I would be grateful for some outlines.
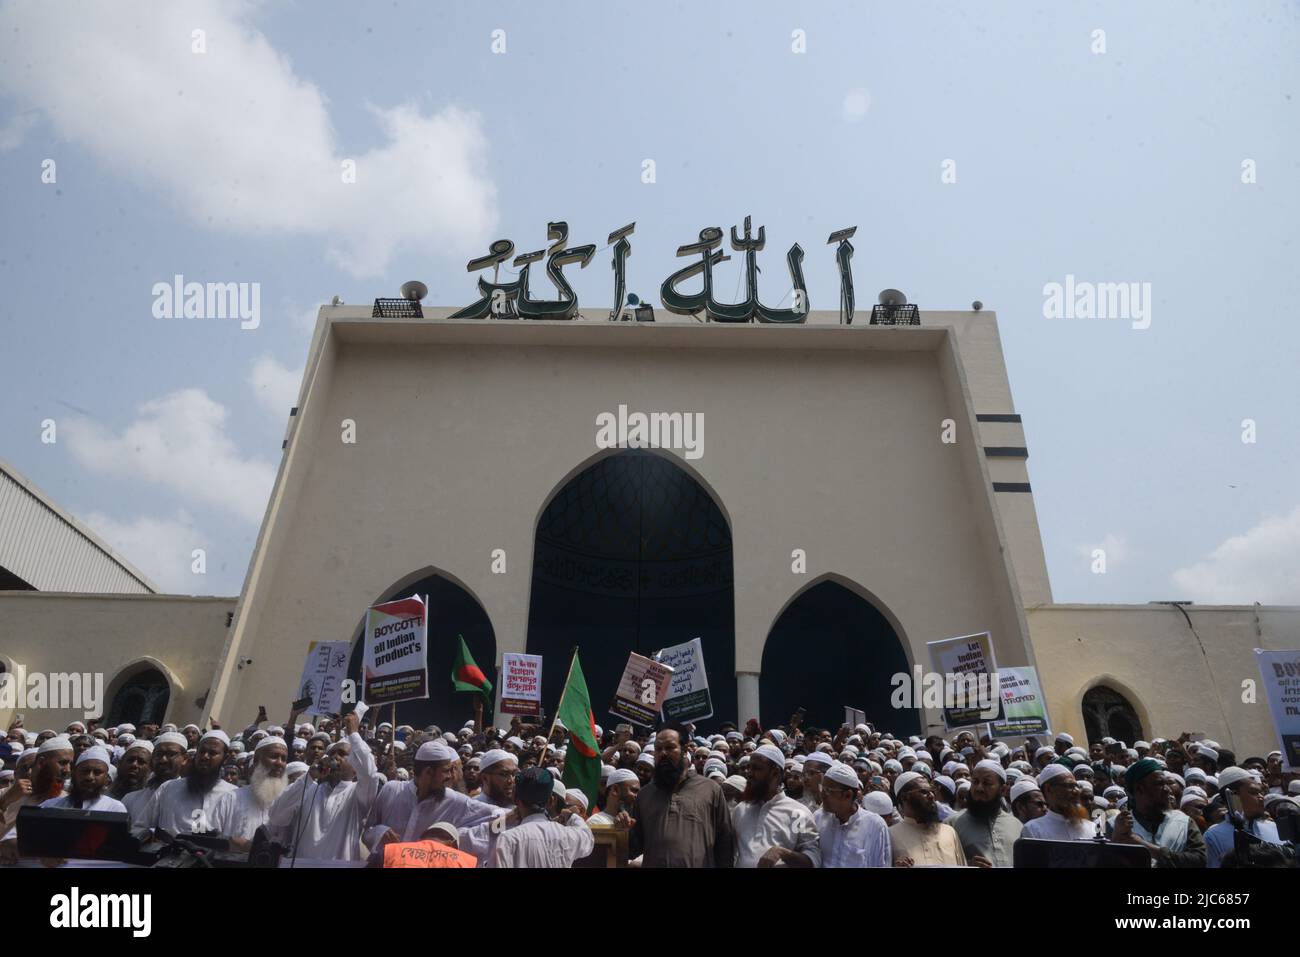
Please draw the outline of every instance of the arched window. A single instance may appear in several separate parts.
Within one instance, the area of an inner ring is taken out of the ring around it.
[[[117,691],[108,712],[107,723],[109,727],[125,723],[132,723],[138,727],[148,724],[162,724],[170,697],[170,688],[166,678],[157,668],[146,668],[131,676]]]
[[[1129,746],[1144,737],[1141,722],[1136,711],[1123,694],[1105,685],[1096,685],[1084,694],[1082,708],[1086,732],[1090,743],[1108,736],[1124,742]]]

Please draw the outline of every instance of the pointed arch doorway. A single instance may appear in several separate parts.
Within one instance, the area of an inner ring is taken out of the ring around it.
[[[702,730],[736,717],[733,557],[730,523],[712,493],[672,456],[649,450],[627,449],[602,456],[559,486],[542,510],[537,523],[528,621],[527,652],[544,656],[543,705],[549,715],[555,713],[574,646],[578,646],[597,722],[605,726],[612,720],[606,711],[631,651],[648,656],[661,648],[701,637],[715,717],[698,722]]]

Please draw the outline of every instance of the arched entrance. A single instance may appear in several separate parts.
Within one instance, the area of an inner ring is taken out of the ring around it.
[[[107,714],[106,725],[111,727],[125,723],[133,724],[138,728],[148,724],[162,724],[165,716],[170,697],[170,685],[165,675],[157,668],[145,666],[125,679],[114,695]]]
[[[1099,684],[1089,689],[1083,696],[1082,709],[1086,733],[1089,742],[1095,742],[1109,736],[1124,742],[1129,746],[1144,737],[1140,718],[1129,700],[1120,692],[1104,684]]]
[[[759,683],[761,722],[765,728],[788,724],[793,713],[802,706],[806,711],[803,725],[835,730],[843,723],[845,706],[863,710],[872,726],[904,736],[920,733],[922,715],[916,708],[894,709],[890,703],[893,674],[911,674],[905,649],[893,626],[877,607],[861,595],[832,578],[808,586],[787,605],[773,625],[764,646]]]
[[[474,697],[471,693],[453,692],[450,679],[458,646],[457,635],[463,635],[474,660],[495,686],[496,645],[493,627],[485,610],[475,597],[460,584],[437,572],[389,589],[375,604],[415,595],[427,596],[429,615],[426,661],[429,669],[429,695],[428,699],[399,702],[396,707],[398,724],[409,724],[419,729],[434,723],[444,731],[457,729],[474,716]],[[364,626],[364,617],[353,632],[353,650],[348,673],[360,689],[364,643],[360,640]],[[392,706],[383,706],[372,721],[391,721]],[[487,702],[484,720],[491,720],[492,702]]]
[[[527,651],[544,656],[543,705],[553,715],[561,694],[573,648],[578,645],[597,722],[606,725],[612,720],[605,711],[632,650],[647,656],[664,647],[701,637],[715,717],[698,723],[702,729],[736,717],[733,567],[731,531],[727,519],[709,491],[672,457],[648,450],[630,449],[606,455],[565,483],[545,506],[537,523],[529,612]]]

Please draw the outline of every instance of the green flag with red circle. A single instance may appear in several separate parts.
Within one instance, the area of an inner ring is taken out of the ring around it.
[[[458,691],[477,692],[483,695],[486,700],[491,700],[493,685],[474,661],[462,635],[458,635],[459,649],[451,677],[454,689]]]

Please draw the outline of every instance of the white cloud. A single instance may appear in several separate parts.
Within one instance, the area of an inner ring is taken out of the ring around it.
[[[1126,539],[1114,533],[1107,533],[1099,543],[1081,545],[1078,549],[1079,554],[1090,561],[1094,558],[1093,552],[1100,548],[1105,554],[1105,560],[1108,568],[1115,563],[1123,562],[1129,557],[1130,551]]]
[[[1268,517],[1241,535],[1231,537],[1218,546],[1206,559],[1174,572],[1171,579],[1181,595],[1198,602],[1225,604],[1247,604],[1255,602],[1278,604],[1300,604],[1300,505],[1287,515]]]
[[[842,106],[842,115],[845,122],[856,122],[862,119],[869,111],[871,99],[868,91],[861,88],[855,88],[846,93]]]
[[[0,10],[0,29],[12,51],[0,63],[0,88],[26,108],[41,110],[60,136],[87,149],[107,166],[163,194],[197,223],[243,235],[314,235],[327,244],[329,258],[356,277],[379,275],[399,248],[443,256],[484,245],[496,222],[496,189],[484,173],[487,144],[479,115],[452,106],[428,115],[411,104],[370,108],[387,142],[361,154],[343,151],[336,140],[323,92],[293,71],[291,63],[252,25],[257,6],[244,0],[197,0],[183,4],[83,4],[70,16],[57,4],[13,3]],[[205,53],[192,52],[192,30],[205,29]],[[343,183],[343,161],[356,160],[356,183]]]
[[[84,517],[85,524],[103,538],[110,547],[152,580],[163,592],[177,594],[210,594],[205,576],[193,573],[194,549],[207,548],[206,537],[195,527],[189,515],[179,510],[173,519],[144,517],[122,522],[100,512],[92,512]]]
[[[139,417],[118,436],[86,418],[69,419],[64,428],[70,450],[82,465],[98,473],[156,483],[171,489],[189,501],[213,506],[246,521],[260,524],[274,480],[276,467],[268,461],[243,457],[224,430],[228,410],[199,389],[185,389],[142,404]]]
[[[38,117],[35,112],[17,113],[8,123],[0,127],[0,152],[6,152],[17,148],[23,141],[27,133],[35,124]]]
[[[296,403],[303,374],[303,368],[293,370],[286,367],[270,356],[262,356],[255,361],[250,371],[248,380],[258,402],[279,420],[287,418],[291,409]]]

